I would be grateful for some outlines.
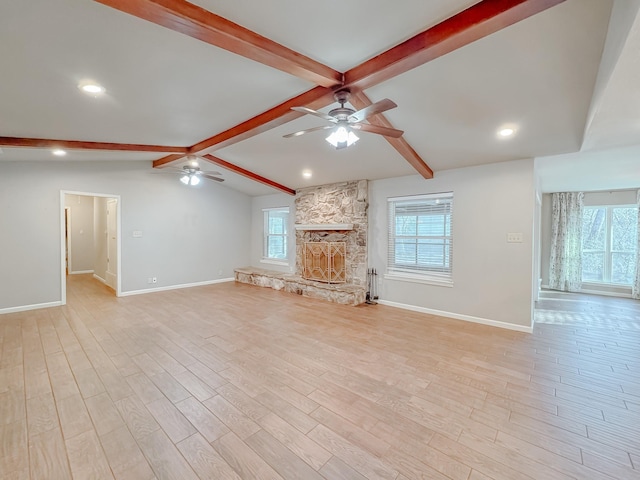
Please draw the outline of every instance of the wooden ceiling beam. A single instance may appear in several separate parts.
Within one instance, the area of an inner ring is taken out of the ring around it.
[[[213,148],[218,149],[224,148],[274,128],[305,115],[290,109],[294,106],[305,106],[315,109],[323,108],[334,102],[333,90],[319,86],[288,100],[262,113],[227,130],[196,144],[189,149],[189,153],[196,154],[204,150]]]
[[[184,147],[153,145],[133,144],[101,142],[93,142],[70,140],[46,139],[11,137],[0,137],[0,146],[5,147],[51,148],[93,150],[122,151],[155,152],[181,153],[183,157],[189,151],[189,147]]]
[[[267,178],[245,169],[241,167],[209,154],[205,154],[202,158],[216,165],[246,177],[252,180],[276,189],[287,194],[292,195],[296,194],[295,190],[285,186]]]
[[[342,73],[331,68],[207,10],[184,0],[94,0],[100,3],[213,45],[249,59],[274,68],[321,86],[331,87],[342,84]]]
[[[373,86],[481,38],[566,0],[484,0],[475,5],[350,70],[344,74],[344,87],[350,88],[353,97],[363,89]],[[289,109],[293,106],[304,106],[317,110],[333,103],[333,90],[326,88],[316,87],[263,113],[191,147],[190,153],[196,153],[210,147],[223,148],[298,118],[300,114]],[[433,178],[433,172],[408,143],[403,138],[387,140],[424,178]],[[387,119],[382,117],[378,120],[382,126]]]
[[[344,86],[364,89],[374,86],[487,36],[565,1],[566,0],[483,0],[476,4],[348,71],[344,75]]]
[[[152,162],[154,163],[152,164],[153,168],[161,168],[167,166],[175,161],[176,161],[186,156],[183,154],[173,154],[166,156]]]
[[[403,137],[395,138],[385,136],[386,140],[423,178],[428,179],[433,178],[434,173],[428,165],[417,153]],[[355,108],[359,110],[373,104],[364,92],[356,92],[351,94],[350,102]],[[395,128],[381,112],[368,118],[367,121],[372,124],[389,128]]]

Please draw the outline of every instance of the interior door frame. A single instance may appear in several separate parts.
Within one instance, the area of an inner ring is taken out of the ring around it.
[[[65,223],[65,197],[67,194],[72,195],[107,198],[113,198],[117,200],[116,209],[116,263],[117,267],[116,282],[116,297],[121,297],[121,279],[122,275],[121,260],[121,195],[100,193],[72,191],[68,190],[60,190],[60,245],[61,249],[60,262],[61,296],[61,305],[66,305],[66,267],[65,256],[66,252]]]

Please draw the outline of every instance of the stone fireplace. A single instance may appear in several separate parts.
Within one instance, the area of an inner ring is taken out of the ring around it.
[[[298,190],[295,201],[295,234],[296,254],[295,273],[286,273],[252,267],[235,268],[235,281],[262,286],[343,304],[358,305],[365,302],[367,279],[367,227],[368,187],[366,179],[307,188]]]
[[[345,243],[344,262],[344,283],[365,287],[367,279],[367,190],[367,180],[361,180],[308,188],[299,190],[295,201],[296,247],[296,274],[304,277],[305,265],[305,245],[309,243],[322,242],[330,243],[341,242]]]

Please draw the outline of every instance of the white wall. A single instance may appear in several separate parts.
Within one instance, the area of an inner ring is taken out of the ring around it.
[[[94,202],[93,197],[76,195],[65,195],[65,206],[69,208],[69,240],[70,252],[69,273],[71,274],[79,272],[84,273],[93,272],[94,268]]]
[[[289,195],[282,193],[277,194],[253,197],[251,204],[251,265],[257,267],[285,272],[291,272],[295,271],[296,252],[295,249],[295,232],[294,228],[295,216],[295,196]],[[288,252],[288,265],[281,265],[274,263],[266,263],[263,259],[263,241],[264,223],[263,208],[289,207]]]
[[[172,175],[153,175],[150,162],[0,162],[0,296],[0,311],[61,301],[61,245],[60,190],[120,195],[122,218],[121,284],[123,293],[153,288],[204,282],[233,277],[233,268],[250,263],[251,197],[212,182],[203,181],[197,188],[185,186]],[[147,277],[158,277],[158,284],[147,285]],[[133,230],[143,231],[142,238],[132,238]]]
[[[527,330],[532,325],[533,229],[535,205],[535,190],[533,160],[522,160],[440,172],[430,181],[417,176],[370,181],[369,212],[370,265],[383,274],[386,269],[387,247],[387,197],[454,191],[453,217],[454,252],[453,265],[453,287],[429,285],[380,278],[379,289],[380,299],[407,307],[448,313],[455,317]],[[523,233],[523,243],[506,243],[506,237],[509,232]]]

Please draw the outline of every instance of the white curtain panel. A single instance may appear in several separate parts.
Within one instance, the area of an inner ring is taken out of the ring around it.
[[[637,193],[638,215],[638,235],[637,239],[638,245],[636,252],[636,260],[635,275],[634,282],[632,288],[632,297],[636,299],[640,299],[640,189]]]
[[[552,193],[552,230],[549,277],[549,288],[557,290],[575,292],[581,289],[582,265],[581,252],[582,248],[583,192]]]

